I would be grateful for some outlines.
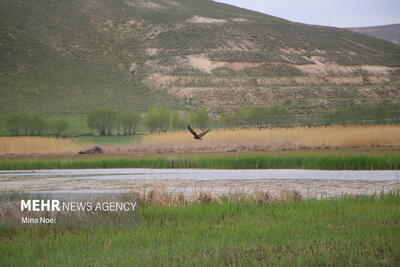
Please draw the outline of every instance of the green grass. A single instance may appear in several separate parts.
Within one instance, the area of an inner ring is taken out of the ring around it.
[[[379,197],[363,196],[352,198],[348,197],[338,200],[308,200],[297,202],[278,202],[267,205],[261,205],[252,201],[214,203],[209,205],[199,204],[175,207],[143,207],[140,211],[140,226],[132,228],[97,229],[0,228],[0,260],[3,266],[170,266],[300,266],[397,266],[400,261],[400,196],[397,192]]]
[[[400,155],[396,154],[376,155],[302,155],[298,154],[268,155],[260,156],[249,154],[234,156],[213,156],[211,154],[204,156],[189,156],[139,157],[120,156],[110,157],[87,157],[56,159],[5,159],[0,162],[0,170],[58,169],[74,169],[97,168],[197,168],[232,169],[314,169],[337,170],[396,170],[400,169]]]

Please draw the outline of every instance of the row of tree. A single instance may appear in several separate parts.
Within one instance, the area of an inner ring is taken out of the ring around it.
[[[14,136],[19,136],[23,135],[28,136],[38,136],[42,135],[44,131],[53,131],[54,135],[58,136],[68,127],[68,123],[64,120],[58,120],[54,122],[50,123],[41,116],[37,114],[28,113],[24,113],[20,112],[22,113],[17,113],[10,116],[6,119],[6,124],[10,132]]]
[[[162,108],[151,108],[143,119],[138,113],[132,112],[127,112],[119,113],[111,109],[101,109],[90,112],[87,118],[87,122],[90,129],[96,130],[101,135],[110,135],[115,131],[122,132],[127,135],[135,134],[139,125],[143,120],[144,127],[145,125],[150,132],[164,132],[168,130],[177,130],[184,129],[190,122],[194,127],[203,128],[209,127],[211,119],[208,113],[204,108],[197,111],[192,111],[189,116],[185,116],[185,114],[175,111]]]
[[[377,105],[357,105],[343,108],[333,111],[325,111],[305,116],[303,115],[296,115],[289,111],[286,107],[280,106],[258,106],[245,108],[240,110],[222,115],[220,119],[220,125],[224,127],[281,127],[304,126],[352,125],[369,125],[396,124],[400,124],[400,103],[395,104]]]
[[[305,125],[309,126],[316,125],[359,125],[400,124],[400,104],[389,104],[385,105],[353,106],[331,111],[327,111],[321,112],[312,116],[296,116],[284,106],[257,106],[249,107],[221,115],[219,121],[214,124],[218,126],[230,128],[239,127],[288,127],[300,125]],[[101,135],[110,135],[114,133],[129,135],[136,134],[138,127],[146,128],[151,132],[164,132],[168,130],[180,130],[186,128],[187,124],[191,124],[194,127],[204,129],[211,126],[212,121],[208,113],[205,109],[196,110],[189,113],[180,112],[163,108],[151,108],[145,116],[135,112],[118,112],[112,109],[103,108],[90,112],[87,117],[87,123],[89,128]],[[16,136],[23,135],[32,136],[37,135],[41,135],[46,131],[58,136],[67,129],[68,123],[64,120],[59,120],[50,122],[45,120],[39,114],[23,113],[17,113],[7,117],[6,124],[11,134]]]
[[[163,132],[169,130],[178,130],[186,128],[187,124],[190,123],[195,127],[202,128],[210,127],[211,119],[206,109],[201,109],[187,114],[163,108],[151,108],[143,118],[139,113],[133,112],[117,112],[116,110],[105,108],[91,111],[87,116],[87,126],[101,135],[110,135],[114,133],[122,133],[126,135],[131,135],[136,134],[139,125],[144,125],[150,132]],[[41,115],[25,112],[21,112],[9,116],[6,120],[6,125],[10,133],[14,136],[38,136],[50,133],[59,136],[68,128],[68,124],[65,120],[49,121],[45,120]]]
[[[379,105],[357,105],[344,108],[333,111],[326,111],[321,113],[321,121],[326,125],[370,125],[393,124],[400,124],[400,103],[395,104]]]

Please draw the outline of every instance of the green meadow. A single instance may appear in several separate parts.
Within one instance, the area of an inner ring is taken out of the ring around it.
[[[400,261],[400,193],[391,193],[386,195],[346,197],[336,200],[306,200],[290,202],[286,201],[266,203],[248,200],[234,202],[222,199],[217,203],[169,207],[154,207],[144,204],[140,210],[140,222],[137,227],[127,228],[93,228],[89,229],[69,228],[0,228],[0,261],[2,266],[188,266],[196,265],[205,266],[391,266],[397,266]]]

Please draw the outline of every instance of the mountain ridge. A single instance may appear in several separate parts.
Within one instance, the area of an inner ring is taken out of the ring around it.
[[[376,26],[362,27],[355,27],[345,28],[362,34],[363,34],[379,39],[389,41],[398,45],[400,45],[400,23],[395,24],[381,25]]]

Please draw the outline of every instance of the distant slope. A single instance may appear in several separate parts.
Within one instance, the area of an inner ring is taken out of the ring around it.
[[[211,110],[220,111],[247,105],[285,105],[296,112],[306,112],[316,109],[329,109],[352,104],[374,104],[400,101],[399,71],[400,63],[400,47],[391,43],[342,29],[293,23],[283,19],[207,0],[70,0],[66,1],[52,0],[0,0],[0,110],[3,114],[16,110],[31,110],[50,113],[84,113],[98,106],[107,106],[119,109],[144,111],[153,106],[162,106],[184,109],[203,105]]]
[[[392,25],[375,26],[371,27],[367,27],[347,28],[350,30],[363,34],[376,38],[389,41],[394,43],[400,45],[400,24],[390,24]]]

